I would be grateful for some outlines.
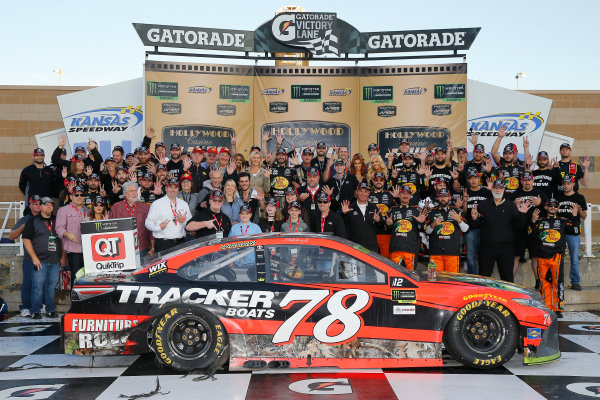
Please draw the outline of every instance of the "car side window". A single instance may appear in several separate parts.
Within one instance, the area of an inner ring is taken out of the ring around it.
[[[255,251],[253,247],[242,247],[240,248],[227,249],[207,254],[190,261],[177,269],[177,275],[185,279],[193,281],[215,281],[238,282],[257,282]]]
[[[276,246],[265,246],[265,262],[267,270],[268,282],[289,282],[322,283],[332,282],[345,283],[379,283],[383,284],[387,282],[385,274],[355,258],[338,251],[323,247],[304,245],[281,245]]]

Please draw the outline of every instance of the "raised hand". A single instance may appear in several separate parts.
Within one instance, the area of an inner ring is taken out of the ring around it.
[[[266,169],[265,167],[263,174],[266,177],[264,178],[269,178],[271,174],[271,168],[267,167]]]
[[[443,217],[439,216],[430,224],[432,228],[434,228],[439,225],[443,222]]]
[[[333,189],[326,185],[323,188],[322,186],[323,193],[324,191],[327,195],[331,196],[333,193]]]
[[[460,172],[461,172],[465,169],[464,168],[465,165],[463,161],[462,161],[458,163],[458,169],[456,169]]]
[[[226,172],[230,175],[234,173],[236,169],[236,165],[232,162],[227,166]]]
[[[450,174],[453,179],[458,179],[459,174],[457,170],[455,169],[457,168],[452,168],[454,169],[450,170]]]
[[[577,216],[579,211],[581,207],[579,205],[575,204],[572,205],[571,211],[573,216]]]
[[[117,193],[119,192],[121,187],[120,186],[117,181],[113,181],[112,184],[112,192],[116,194]]]
[[[272,164],[275,158],[275,154],[272,152],[267,154],[266,159],[267,164]]]
[[[146,129],[146,133],[145,136],[151,139],[155,138],[155,132],[154,128],[150,127]]]
[[[449,217],[456,221],[460,223],[462,221],[462,217],[461,217],[460,213],[458,213],[453,210],[451,210],[448,215],[449,215]]]
[[[301,194],[298,197],[301,202],[303,202],[309,197],[309,193],[305,192]]]
[[[178,210],[176,218],[179,223],[184,223],[186,218],[186,214],[183,212]]]
[[[487,158],[484,158],[483,164],[483,168],[486,173],[491,173],[492,168],[492,164],[491,159]]]
[[[237,143],[237,135],[234,131],[232,134],[231,132],[230,139],[231,145],[232,147],[236,145]]]
[[[137,175],[135,171],[130,173],[129,174],[129,181],[133,182],[137,182]]]
[[[500,129],[499,127],[498,137],[500,138],[504,138],[506,135],[506,125],[501,125]]]
[[[375,222],[379,222],[381,220],[381,216],[378,208],[375,208],[374,212],[373,219]],[[388,217],[389,219],[389,216]]]
[[[68,175],[68,171],[66,166],[65,165],[62,169],[61,174],[63,178],[63,179],[67,177]]]
[[[535,209],[532,214],[531,219],[532,223],[535,223],[539,218],[540,213],[540,209]]]
[[[396,168],[393,168],[391,173],[391,177],[393,178],[397,178],[398,174],[398,172]]]
[[[96,141],[95,143],[92,138],[88,138],[88,142],[87,147],[89,152],[97,147]]]
[[[455,203],[455,207],[460,208],[462,208],[464,203],[464,199],[462,194],[461,193],[457,199],[456,197]]]
[[[470,134],[469,140],[472,144],[474,147],[478,142],[478,134],[474,133],[471,130],[471,136]]]
[[[533,205],[537,207],[540,206],[540,205],[542,201],[540,196],[538,194],[532,201]]]
[[[166,219],[165,221],[161,222],[159,226],[160,228],[160,230],[164,230],[171,221],[170,219]]]
[[[161,195],[162,193],[162,184],[161,182],[157,180],[155,184],[154,183],[154,188],[153,192],[154,194]]]
[[[157,170],[156,165],[152,162],[150,162],[149,165],[148,170],[155,175],[156,175]]]
[[[398,198],[400,195],[400,187],[397,185],[395,185],[390,192],[394,198]]]
[[[191,169],[192,161],[188,159],[187,159],[183,162],[183,168],[185,172],[189,171],[190,167]]]
[[[583,161],[581,163],[582,168],[587,169],[589,168],[590,164],[590,158],[589,156],[585,156]]]
[[[341,210],[343,214],[345,214],[353,210],[353,209],[349,207],[350,203],[348,200],[345,200],[341,202]]]
[[[284,140],[284,137],[282,133],[277,133],[276,138],[277,147],[281,147],[282,144]]]
[[[162,155],[159,159],[160,160],[158,160],[160,164],[166,165],[168,161],[166,159],[166,155]]]
[[[432,168],[428,165],[424,167],[424,175],[429,179],[431,177],[432,173]]]
[[[102,184],[101,183],[99,192],[100,196],[105,197],[106,197],[106,192],[104,186],[104,184]]]
[[[59,136],[59,145],[60,147],[64,147],[66,143],[67,137],[67,135],[65,134],[63,134]]]
[[[523,213],[527,213],[527,211],[533,206],[529,203],[531,202],[520,202],[520,203],[517,207],[518,211]]]
[[[262,139],[263,142],[268,142],[270,140],[269,133],[270,132],[267,131],[263,132]]]

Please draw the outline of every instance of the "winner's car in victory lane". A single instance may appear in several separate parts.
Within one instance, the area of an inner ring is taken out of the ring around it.
[[[442,366],[442,343],[453,358],[472,368],[493,368],[507,362],[517,350],[524,350],[526,365],[554,361],[560,357],[556,317],[534,293],[509,283],[470,275],[438,273],[436,280],[428,281],[426,275],[409,271],[349,241],[332,236],[312,234],[267,234],[189,243],[156,258],[140,270],[125,276],[85,277],[76,282],[72,291],[72,305],[62,322],[64,351],[70,354],[136,354],[152,351],[164,365],[182,371],[220,367],[227,363],[230,370],[270,368],[335,366],[345,368],[417,367]]]

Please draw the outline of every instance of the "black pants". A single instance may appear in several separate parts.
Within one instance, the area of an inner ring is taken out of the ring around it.
[[[70,281],[71,283],[71,288],[72,288],[75,277],[76,272],[80,269],[84,267],[84,263],[83,254],[81,253],[67,253],[67,257],[68,261],[69,269],[71,273],[71,277]]]
[[[495,262],[497,262],[500,279],[511,282],[514,282],[513,268],[514,266],[514,253],[512,244],[508,244],[505,246],[492,246],[482,243],[480,247],[479,256],[479,275],[490,277],[492,274]]]
[[[155,241],[155,252],[157,253],[162,252],[184,242],[185,241],[185,237],[177,239],[162,239],[156,238]]]

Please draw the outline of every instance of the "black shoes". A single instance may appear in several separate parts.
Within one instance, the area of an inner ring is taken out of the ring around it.
[[[33,313],[31,316],[32,319],[36,319],[37,320],[42,319],[42,314],[38,312],[37,313]]]
[[[55,312],[50,312],[45,315],[49,318],[58,318],[58,314]]]
[[[540,280],[538,280],[536,279],[535,287],[536,288],[534,289],[539,291],[541,286],[541,284]]]
[[[577,283],[571,285],[571,289],[577,291],[581,291],[582,289],[581,285]]]
[[[555,313],[558,319],[559,318],[563,318],[563,313],[559,311],[555,312]]]

